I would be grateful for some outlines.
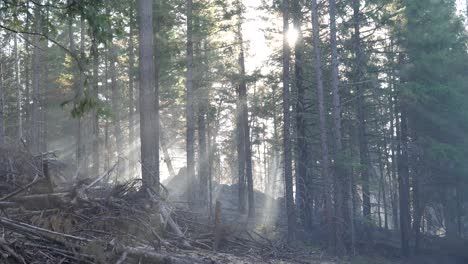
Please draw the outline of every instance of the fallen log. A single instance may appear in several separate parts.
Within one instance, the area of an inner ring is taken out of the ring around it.
[[[38,194],[33,195],[13,197],[10,201],[14,203],[19,205],[28,210],[40,210],[56,208],[62,208],[70,206],[71,200],[71,193],[67,192],[62,193]]]
[[[127,256],[140,260],[147,261],[151,263],[160,264],[203,264],[207,263],[207,262],[197,258],[185,256],[177,256],[168,254],[158,253],[153,250],[149,248],[141,248],[123,247],[118,251],[123,257],[126,253]]]

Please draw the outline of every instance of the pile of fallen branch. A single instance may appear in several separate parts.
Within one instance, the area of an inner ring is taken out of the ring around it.
[[[40,177],[39,173],[29,182],[0,198],[1,222],[0,257],[5,263],[212,263],[216,262],[213,258],[190,254],[202,250],[209,252],[225,248],[229,249],[236,248],[238,252],[249,254],[253,251],[262,252],[266,255],[273,255],[279,247],[261,235],[245,232],[239,235],[220,223],[202,222],[190,212],[177,210],[161,196],[148,190],[142,192],[140,180],[134,180],[123,184],[113,185],[105,184],[106,180],[114,168],[90,182],[83,181],[67,191],[35,194],[30,194],[27,190],[39,182]]]

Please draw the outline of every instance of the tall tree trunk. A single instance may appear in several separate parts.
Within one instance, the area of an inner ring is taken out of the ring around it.
[[[321,55],[319,21],[317,0],[311,0],[313,36],[314,58],[314,63],[317,85],[317,100],[319,116],[320,139],[321,147],[321,153],[322,157],[321,162],[321,172],[324,189],[323,190],[323,196],[325,200],[325,215],[329,249],[332,249],[334,240],[334,232],[332,208],[331,195],[332,182],[331,175],[329,171],[329,155],[326,116],[323,81],[322,76],[322,59]]]
[[[248,112],[247,95],[246,71],[245,66],[245,59],[243,39],[242,26],[243,21],[242,16],[242,1],[237,1],[237,8],[239,19],[237,27],[237,35],[240,45],[240,49],[238,61],[240,72],[240,80],[238,88],[238,94],[239,98],[238,107],[239,114],[238,112],[239,123],[237,128],[238,132],[238,138],[239,182],[239,196],[242,202],[241,209],[245,211],[245,191],[247,191],[248,205],[248,216],[252,219],[255,215],[255,209],[253,187],[252,162],[252,154],[250,138],[250,129]],[[246,186],[248,190],[244,190]]]
[[[195,141],[195,126],[194,97],[193,74],[193,0],[187,0],[186,13],[187,11],[187,52],[186,57],[187,61],[186,94],[186,121],[187,125],[186,132],[186,144],[187,176],[188,180],[187,193],[187,198],[190,206],[193,206],[194,195],[195,195],[193,187],[195,180],[195,151],[194,147]]]
[[[109,71],[111,79],[111,101],[112,109],[114,117],[114,123],[113,127],[114,131],[115,143],[118,162],[121,159],[123,154],[122,133],[119,104],[121,98],[120,95],[117,79],[116,65],[117,61],[117,53],[116,48],[111,39],[109,40],[110,58],[110,62]],[[123,171],[122,164],[119,164],[119,170],[118,174],[121,175]]]
[[[213,141],[217,140],[213,137],[212,139],[212,131],[213,127],[211,124],[212,119],[211,119],[207,117],[207,137],[208,159],[208,203],[209,217],[209,221],[211,222],[213,218],[213,185],[212,187],[213,181],[213,158],[214,154],[213,147],[215,144]]]
[[[290,57],[291,53],[288,41],[289,19],[289,0],[283,0],[282,8],[283,18],[283,123],[283,140],[284,162],[284,173],[285,191],[286,205],[288,228],[288,241],[292,243],[295,239],[296,225],[296,214],[293,194],[292,159],[292,153],[291,148],[292,146],[290,130],[291,125],[290,108],[290,89],[289,85],[290,79]]]
[[[23,131],[22,110],[21,106],[22,102],[21,86],[20,77],[20,60],[19,56],[17,35],[15,33],[14,38],[14,51],[13,51],[15,58],[14,57],[15,69],[15,80],[16,102],[16,124],[17,138],[18,142],[20,142],[23,136]]]
[[[159,193],[159,100],[159,92],[155,88],[155,75],[153,36],[153,0],[137,0],[139,24],[139,64],[140,74],[139,78],[140,90],[139,94],[140,106],[140,129],[141,151],[141,165],[143,184],[143,189],[149,190],[153,190]]]
[[[40,91],[41,69],[41,56],[40,39],[38,35],[33,35],[32,39],[34,48],[33,47],[32,70],[32,98],[31,121],[31,145],[30,143],[31,152],[35,155],[39,154],[41,146],[40,139],[40,121],[41,117],[40,98],[41,100]],[[42,0],[35,1],[39,4],[35,7],[34,12],[35,27],[34,32],[38,33],[40,34],[42,29],[41,12],[40,4],[42,3]]]
[[[84,118],[84,113],[79,112],[79,116],[76,117],[77,121],[77,158],[78,162],[79,170],[80,171],[86,174],[88,169],[88,165],[86,162],[86,144],[83,139],[84,138],[84,128],[83,124]],[[81,15],[80,20],[80,63],[84,64],[85,58],[85,20],[83,15]],[[77,94],[76,99],[76,107],[80,105],[83,97],[85,86],[84,88],[85,82],[85,76],[82,68],[79,73],[79,81]]]
[[[343,254],[345,250],[344,241],[346,240],[345,229],[344,225],[349,226],[351,234],[354,234],[354,228],[352,214],[349,208],[350,196],[348,184],[350,184],[350,180],[346,178],[346,170],[344,166],[344,157],[342,139],[341,105],[341,101],[339,91],[339,68],[337,45],[336,12],[336,4],[335,0],[329,0],[330,30],[331,58],[331,85],[332,93],[334,133],[334,138],[336,149],[335,168],[334,172],[335,198],[335,213],[336,251],[339,255]]]
[[[244,140],[245,140],[243,127],[244,123],[242,120],[243,116],[243,111],[242,109],[243,105],[241,99],[240,86],[238,86],[238,90],[237,115],[237,127],[236,131],[237,135],[237,150],[238,182],[238,199],[239,205],[238,203],[239,209],[238,207],[240,213],[245,213],[246,207],[246,192],[245,169],[245,145]]]
[[[410,200],[409,179],[408,156],[408,141],[407,120],[405,107],[403,102],[399,101],[399,105],[401,112],[401,116],[398,149],[398,167],[399,182],[400,214],[400,221],[401,243],[401,252],[403,256],[408,256],[410,253],[409,245],[410,237],[411,222],[410,217]]]
[[[388,220],[388,197],[389,193],[391,196],[391,168],[389,151],[388,146],[388,141],[389,140],[385,139],[384,144],[384,161],[383,161],[386,167],[385,174],[386,172],[387,177],[385,177],[384,176],[383,192],[383,196],[384,218],[384,223],[385,223],[384,227],[387,231],[389,229]],[[386,182],[385,178],[388,180]]]
[[[40,151],[43,153],[47,152],[47,145],[48,141],[47,128],[47,89],[49,86],[49,74],[48,67],[42,67],[42,76],[41,81],[42,83],[40,91],[41,95],[40,102],[40,107],[41,111],[40,113],[41,117],[40,126]],[[44,6],[45,10],[44,21],[42,24],[42,31],[44,35],[49,35],[49,24],[50,20],[49,9],[49,0],[46,0]],[[41,43],[41,47],[44,52],[42,52],[42,57],[41,61],[44,65],[48,65],[48,40],[44,39]]]
[[[24,113],[23,132],[26,142],[31,143],[31,114],[32,106],[30,102],[32,101],[31,94],[31,72],[30,67],[32,66],[31,55],[31,47],[30,45],[31,41],[31,34],[23,34],[23,38],[25,41],[25,53],[23,58],[24,76],[25,89],[24,94],[24,103],[23,101],[24,109]],[[33,31],[31,28],[31,16],[29,12],[26,15],[26,27],[29,31]],[[29,7],[29,1],[25,6]]]
[[[206,125],[206,121],[205,117],[206,109],[205,105],[208,99],[204,92],[205,92],[205,87],[199,86],[197,88],[197,115],[198,137],[199,156],[198,167],[199,191],[199,200],[200,204],[203,208],[208,206],[208,161],[207,148]]]
[[[200,80],[206,77],[205,73],[201,67],[203,67],[203,59],[206,55],[200,50],[206,50],[206,43],[197,35],[195,43],[195,57],[198,58],[199,67],[195,67],[196,70],[195,75],[197,80],[195,83],[195,106],[198,137],[198,165],[197,169],[198,179],[198,204],[201,208],[205,208],[208,214],[209,205],[208,204],[208,169],[207,136],[206,121],[207,105],[209,105],[209,98],[206,85],[202,82]],[[199,35],[201,31],[200,20],[197,13],[196,19],[194,21],[195,25],[194,29]]]
[[[111,152],[109,129],[110,129],[110,123],[109,118],[106,118],[105,122],[104,133],[104,141],[105,157],[104,170],[106,171],[110,168]],[[110,89],[108,81],[109,77],[109,57],[108,55],[109,53],[107,48],[105,52],[105,57],[104,61],[105,65],[104,72],[104,79],[103,83],[104,83],[106,99],[110,97]]]
[[[303,59],[304,47],[302,29],[302,6],[300,0],[294,0],[293,5],[293,20],[294,26],[298,32],[298,37],[296,41],[294,55],[295,53],[295,84],[297,92],[296,111],[296,153],[296,168],[297,168],[295,180],[296,180],[296,205],[299,218],[303,227],[309,230],[311,227],[306,208],[306,204],[311,202],[306,199],[306,182],[307,174],[308,152],[307,142],[305,132],[306,131],[305,126],[306,126],[304,118],[305,114],[305,100],[304,96],[305,90],[304,86]]]
[[[414,251],[416,254],[419,250],[420,242],[419,240],[420,238],[421,220],[422,216],[421,197],[420,175],[422,175],[422,170],[421,166],[415,165],[419,167],[412,173],[412,183],[411,181],[412,196],[413,220],[413,224],[412,228],[414,235]],[[420,156],[418,160],[423,160]]]
[[[23,60],[25,89],[24,94],[24,121],[23,128],[24,132],[23,132],[26,142],[30,142],[31,138],[30,128],[31,122],[31,103],[30,105],[31,99],[31,73],[30,69],[31,65],[31,55],[29,51],[29,44],[25,44],[27,50],[25,56]]]
[[[390,146],[391,150],[391,185],[392,189],[391,193],[392,213],[393,229],[397,230],[399,229],[398,204],[398,182],[397,175],[397,147],[395,141],[399,139],[395,137],[395,133],[399,133],[398,130],[399,119],[396,104],[397,100],[395,88],[395,72],[394,57],[392,54],[390,59],[392,64],[391,66],[390,85],[392,90],[388,100],[389,100],[390,110],[389,108],[390,116],[390,126],[391,134],[390,138],[391,142]],[[393,41],[391,41],[390,46],[390,54],[394,53]]]
[[[128,95],[129,99],[128,104],[128,110],[129,132],[129,141],[128,143],[131,151],[135,140],[135,108],[134,85],[135,73],[134,75],[135,67],[134,69],[135,62],[134,41],[133,36],[134,38],[134,21],[133,8],[130,9],[129,26],[128,47],[129,59],[128,72],[127,72],[129,80],[128,87]],[[130,158],[133,166],[134,158],[131,152],[130,154]]]
[[[98,112],[95,108],[91,111],[92,133],[92,157],[93,161],[92,174],[97,176],[99,173],[100,160],[99,149],[99,117]],[[93,97],[98,101],[99,91],[99,60],[98,45],[96,33],[95,31],[92,36],[92,44],[93,66]]]
[[[246,173],[247,187],[248,209],[248,215],[251,219],[255,217],[255,212],[254,189],[253,175],[252,158],[252,153],[250,135],[250,129],[248,113],[247,95],[246,93],[246,97],[244,111],[244,119],[243,117],[244,124],[243,128],[244,128],[245,141],[246,159]]]
[[[71,52],[75,52],[74,34],[73,25],[73,16],[70,15],[68,18],[68,34],[69,48]],[[81,152],[80,145],[81,134],[75,131],[75,151],[76,161],[77,169],[78,167],[77,174],[80,167],[81,161]],[[77,78],[76,73],[73,68],[72,77],[71,76],[72,81],[72,88],[75,92],[77,95],[77,92],[76,92],[78,88],[76,82],[77,82]],[[76,100],[74,103],[76,108],[78,102]],[[78,100],[78,96],[74,99]],[[70,0],[67,2],[70,3]]]
[[[360,8],[360,0],[353,0],[352,4],[353,6],[353,20],[354,28],[353,37],[355,54],[354,79],[357,97],[358,136],[361,169],[363,212],[364,217],[370,221],[371,217],[370,180],[370,175],[371,165],[370,160],[366,125],[365,104],[365,96],[363,84],[365,61],[363,50],[361,43],[360,28],[361,19]]]
[[[2,56],[0,56],[0,145],[3,145],[5,142],[5,125],[4,106],[4,96],[3,77],[3,67]]]
[[[245,79],[241,82],[242,90],[242,102],[244,105],[242,108],[243,112],[243,116],[242,121],[244,123],[242,127],[244,131],[243,135],[245,140],[244,139],[245,148],[245,174],[247,185],[248,211],[248,216],[252,219],[255,215],[254,190],[253,184],[252,163],[252,153],[250,135],[250,129],[248,112],[247,95],[247,88]],[[241,63],[241,76],[245,76],[244,52],[242,47],[240,65]]]

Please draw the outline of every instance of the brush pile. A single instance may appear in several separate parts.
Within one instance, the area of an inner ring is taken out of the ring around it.
[[[274,243],[267,238],[253,231],[239,230],[225,226],[218,220],[208,221],[206,214],[202,217],[187,209],[176,208],[166,199],[167,195],[166,190],[159,195],[150,190],[142,190],[140,180],[134,180],[121,184],[108,185],[107,180],[114,170],[115,166],[94,180],[83,180],[68,188],[58,191],[39,164],[47,164],[48,160],[34,158],[23,153],[17,157],[23,157],[25,161],[21,163],[11,156],[7,159],[0,157],[1,166],[10,166],[7,173],[0,173],[4,185],[8,187],[0,192],[0,263],[176,263],[262,263],[272,258],[288,258],[288,255],[297,256],[284,248],[282,242]],[[21,171],[18,164],[28,164],[28,170]],[[37,188],[41,185],[49,186],[55,190]],[[235,254],[224,254],[219,251],[228,251]],[[15,188],[9,187],[13,180]]]

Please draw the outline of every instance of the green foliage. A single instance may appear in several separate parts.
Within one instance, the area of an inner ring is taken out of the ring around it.
[[[405,14],[408,22],[402,32],[405,39],[405,46],[407,50],[407,61],[402,73],[405,81],[401,88],[402,94],[409,111],[410,126],[426,151],[426,162],[430,163],[437,160],[437,164],[451,162],[466,162],[466,139],[468,118],[466,114],[468,109],[468,97],[466,84],[468,80],[466,69],[468,68],[468,55],[466,49],[466,38],[461,20],[455,14],[454,0],[435,0],[428,3],[417,1],[406,1],[406,7]]]

